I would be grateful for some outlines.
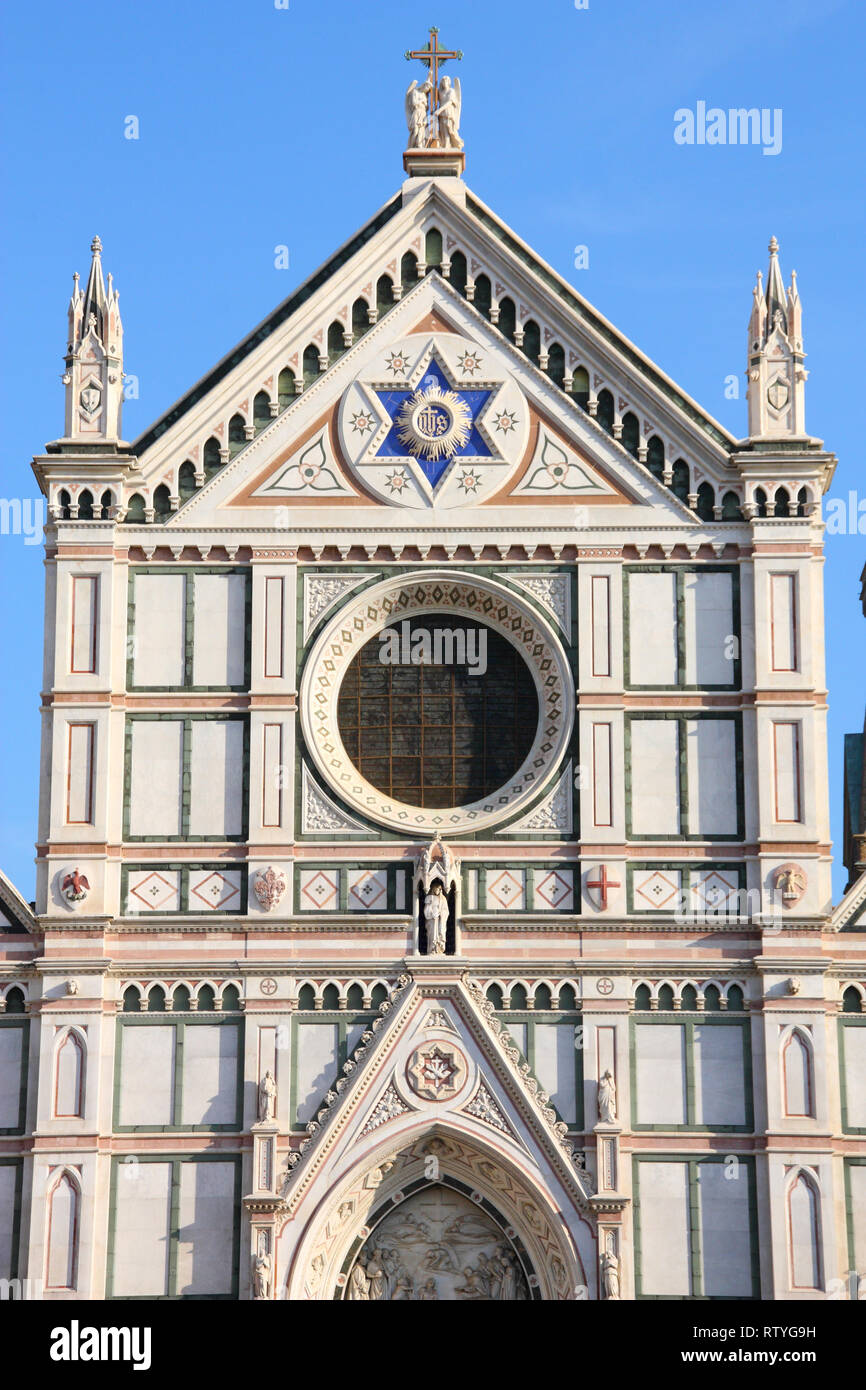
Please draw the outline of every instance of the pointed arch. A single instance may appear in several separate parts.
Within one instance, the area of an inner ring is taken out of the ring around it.
[[[789,1288],[823,1291],[823,1264],[821,1246],[821,1226],[820,1191],[814,1174],[801,1168],[793,1171],[788,1178],[785,1195],[789,1266]]]
[[[5,998],[6,1007],[5,1010],[6,1014],[25,1014],[26,1010],[25,997],[23,990],[18,986],[14,986],[7,991]]]
[[[476,278],[475,283],[474,303],[475,307],[482,316],[489,320],[492,302],[492,291],[491,282],[488,276],[483,273]]]
[[[688,504],[688,498],[691,487],[689,465],[681,458],[674,462],[672,474],[671,490],[678,499],[684,503]]]
[[[499,312],[498,325],[500,331],[510,342],[514,343],[516,328],[516,310],[514,302],[511,298],[506,296],[499,303]]]
[[[400,263],[400,282],[403,295],[416,284],[418,279],[418,258],[412,251],[408,251],[403,254]]]
[[[45,1288],[53,1290],[75,1290],[77,1286],[81,1192],[80,1179],[75,1170],[65,1167],[52,1178],[47,1196]]]
[[[541,349],[541,331],[537,322],[532,319],[528,319],[523,326],[523,351],[534,365],[539,366]]]
[[[269,394],[261,389],[254,398],[253,407],[253,422],[256,433],[264,429],[271,419],[271,402]]]
[[[177,490],[181,506],[192,497],[198,489],[195,478],[195,465],[189,460],[185,460],[180,466],[178,473]]]
[[[560,389],[564,389],[565,367],[565,351],[561,344],[554,342],[549,348],[547,372],[550,378]]]
[[[647,468],[659,482],[663,482],[665,463],[665,450],[664,443],[658,435],[652,435],[648,441],[647,448]]]
[[[153,496],[153,507],[156,521],[164,521],[171,513],[171,497],[169,489],[166,484],[160,484],[155,490]]]
[[[814,1083],[814,1047],[812,1039],[806,1031],[798,1026],[794,1025],[784,1030],[780,1038],[780,1051],[782,1075],[782,1109],[785,1117],[815,1117],[814,1105],[815,1090]]]
[[[779,487],[776,491],[774,497],[774,516],[779,517],[787,518],[791,516],[790,495],[787,489],[783,487]]]
[[[369,319],[369,306],[365,298],[359,297],[353,302],[351,314],[351,324],[353,339],[356,343],[370,326]]]
[[[627,411],[622,418],[621,445],[636,459],[640,442],[640,430],[638,418],[632,411]]]
[[[460,251],[455,251],[451,259],[450,282],[460,295],[465,296],[466,292],[468,273],[466,256]]]
[[[437,227],[432,227],[427,230],[425,237],[425,249],[424,258],[428,269],[432,268],[439,269],[443,258],[443,237],[441,232]]]
[[[572,384],[572,393],[576,402],[584,411],[588,410],[590,390],[589,375],[588,369],[582,366],[578,366],[573,373]]]
[[[842,1011],[846,1013],[859,1013],[863,1012],[863,997],[858,987],[854,985],[850,985],[845,990],[842,997]]]
[[[229,421],[228,434],[230,459],[234,457],[244,446],[246,442],[246,422],[242,414],[236,412]]]
[[[376,291],[376,303],[377,317],[382,317],[394,303],[393,282],[390,276],[384,274],[377,280]]]
[[[130,524],[144,524],[146,521],[146,510],[145,501],[143,495],[137,492],[129,497],[124,518],[125,523]]]
[[[313,1011],[315,1008],[315,993],[314,988],[311,983],[306,983],[301,986],[298,995],[298,1009],[301,1011]]]
[[[100,514],[98,519],[105,521],[112,519],[110,514],[114,503],[113,495],[110,489],[106,489],[101,495],[99,508]]]
[[[55,1039],[53,1098],[53,1114],[55,1118],[84,1118],[85,1097],[86,1037],[75,1027],[71,1026],[60,1030]]]
[[[212,436],[205,443],[203,449],[203,460],[205,476],[205,480],[209,481],[223,466],[219,441],[216,437]]]
[[[58,495],[58,504],[60,512],[60,520],[71,520],[71,500],[69,491],[66,489],[61,489]]]
[[[741,504],[740,499],[736,492],[729,490],[724,493],[722,498],[721,509],[721,520],[726,521],[738,521],[742,519]]]
[[[304,349],[303,358],[303,383],[305,389],[314,383],[320,374],[319,355],[319,350],[316,345],[311,343]]]
[[[78,519],[90,521],[94,520],[94,501],[92,492],[88,488],[84,488],[78,495]]]
[[[281,411],[288,407],[295,395],[295,374],[291,368],[285,367],[279,372],[278,383],[278,404]]]
[[[696,511],[699,518],[705,521],[710,521],[714,520],[715,492],[711,484],[705,481],[698,486]]]
[[[607,433],[612,434],[615,416],[615,405],[613,395],[606,387],[598,393],[596,418],[598,422]]]
[[[327,353],[329,365],[333,365],[346,350],[344,339],[345,330],[343,324],[338,320],[333,320],[329,326],[327,334]]]

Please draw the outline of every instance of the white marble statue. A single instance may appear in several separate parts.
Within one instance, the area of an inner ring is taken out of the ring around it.
[[[437,878],[433,882],[424,903],[424,916],[427,935],[427,954],[436,955],[446,954],[446,936],[449,912],[449,904],[441,881]]]
[[[275,1106],[277,1089],[275,1078],[272,1072],[269,1068],[260,1082],[258,1098],[258,1122],[272,1121],[275,1117]]]
[[[607,1068],[598,1084],[597,1100],[599,1120],[604,1123],[616,1123],[616,1087],[611,1071]]]
[[[254,1295],[256,1299],[265,1299],[269,1298],[271,1271],[271,1261],[267,1251],[261,1250],[254,1259]]]
[[[431,88],[429,80],[420,86],[416,80],[412,82],[406,93],[405,102],[405,109],[409,138],[408,149],[423,149],[427,146],[428,126],[428,98]]]
[[[456,78],[453,84],[450,77],[446,75],[440,81],[438,89],[438,104],[433,116],[437,123],[439,145],[443,148],[462,149],[464,143],[459,134],[462,101],[460,80]]]
[[[602,1256],[601,1267],[604,1295],[607,1300],[615,1301],[620,1299],[619,1262],[617,1257],[612,1251],[606,1250]]]

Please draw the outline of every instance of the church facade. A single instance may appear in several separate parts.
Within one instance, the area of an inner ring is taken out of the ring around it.
[[[806,429],[803,334],[796,278],[785,288],[774,240],[748,325],[748,437],[735,439],[526,245],[464,184],[459,82],[441,76],[436,34],[407,98],[403,187],[346,244],[137,441],[122,440],[123,340],[117,296],[95,239],[89,278],[69,304],[65,433],[33,461],[49,510],[36,910],[0,878],[0,1274],[56,1299],[510,1300],[855,1298],[866,1295],[866,874],[861,853],[843,903],[832,906],[823,631],[821,502],[836,461]]]

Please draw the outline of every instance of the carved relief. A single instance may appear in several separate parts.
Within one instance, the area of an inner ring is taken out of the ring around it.
[[[527,1301],[530,1296],[526,1274],[513,1247],[493,1219],[462,1195],[437,1185],[414,1195],[384,1218],[362,1248],[349,1276],[345,1298],[360,1301]]]

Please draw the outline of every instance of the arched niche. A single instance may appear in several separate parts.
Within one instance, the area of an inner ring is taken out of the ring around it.
[[[385,1138],[323,1189],[311,1181],[308,1192],[294,1204],[289,1192],[290,1214],[280,1232],[278,1244],[279,1296],[289,1300],[344,1300],[355,1260],[370,1234],[413,1195],[438,1185],[470,1200],[502,1233],[502,1242],[519,1254],[521,1272],[532,1300],[561,1301],[598,1297],[595,1281],[589,1289],[587,1272],[595,1269],[595,1221],[575,1210],[576,1235],[563,1218],[563,1198],[548,1190],[497,1146],[452,1125],[426,1122],[420,1132],[401,1134],[396,1153]],[[298,1229],[304,1233],[289,1254],[285,1252]]]

